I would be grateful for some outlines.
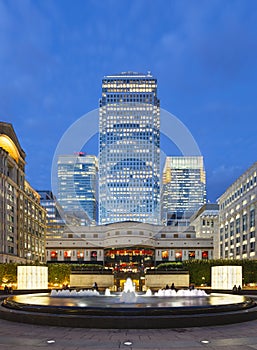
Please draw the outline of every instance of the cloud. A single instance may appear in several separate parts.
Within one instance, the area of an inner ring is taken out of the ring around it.
[[[249,73],[249,65],[256,70],[257,62],[257,40],[256,42],[257,30],[256,24],[257,16],[257,5],[255,1],[244,2],[235,0],[230,0],[202,1],[200,0],[196,2],[184,1],[174,1],[172,10],[171,19],[169,25],[165,21],[165,15],[163,21],[163,31],[157,44],[156,57],[156,65],[160,72],[165,65],[167,70],[166,73],[171,74],[179,85],[184,84],[179,88],[184,89],[190,88],[193,91],[207,88],[214,89],[220,86],[220,81],[222,78],[222,85],[227,86],[232,82],[238,81],[240,82],[242,78],[249,81],[252,77]]]
[[[205,6],[200,9],[198,14],[195,12],[188,21],[186,27],[187,37],[191,44],[191,48],[199,58],[200,62],[207,71],[220,74],[228,78],[233,79],[237,78],[244,69],[248,67],[249,62],[256,65],[257,51],[257,47],[256,36],[257,32],[256,25],[256,14],[257,7],[252,8],[247,3],[240,1],[218,1],[214,2],[205,2]]]

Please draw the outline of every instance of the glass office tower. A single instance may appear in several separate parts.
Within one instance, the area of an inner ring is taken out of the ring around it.
[[[87,225],[96,224],[97,220],[97,185],[98,163],[96,156],[84,154],[82,151],[73,155],[60,155],[58,158],[58,192],[57,199],[63,210],[66,215],[72,215],[80,219],[82,225]]]
[[[160,115],[159,101],[157,97],[157,80],[150,74],[141,74],[133,72],[128,72],[104,77],[102,83],[102,94],[100,102],[99,141],[99,224],[126,221],[137,221],[158,224],[160,220]]]
[[[65,220],[63,219],[62,210],[54,195],[53,195],[52,191],[46,190],[39,190],[37,191],[40,196],[40,204],[46,211],[46,239],[51,238],[61,238],[65,228]]]
[[[162,222],[168,225],[178,225],[180,226],[189,224],[189,220],[192,214],[199,209],[202,205],[206,203],[206,178],[203,160],[203,156],[175,156],[177,157],[167,156],[163,172],[162,193]]]

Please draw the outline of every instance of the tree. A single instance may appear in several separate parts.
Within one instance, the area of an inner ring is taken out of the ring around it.
[[[6,283],[17,283],[17,264],[11,263],[2,263],[4,264],[0,264],[0,276],[1,282]]]
[[[60,284],[69,283],[70,278],[71,266],[70,264],[48,264],[48,282],[53,284],[57,283]]]

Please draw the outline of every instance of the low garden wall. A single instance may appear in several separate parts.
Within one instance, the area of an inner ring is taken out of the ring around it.
[[[114,284],[114,278],[113,274],[107,273],[109,274],[103,273],[84,273],[86,272],[75,273],[75,272],[70,275],[70,287],[72,288],[76,288],[91,289],[94,283],[96,282],[98,286],[99,290],[100,289],[112,288]]]
[[[172,272],[160,271],[152,271],[154,272],[150,272],[145,275],[145,287],[150,289],[157,290],[163,288],[168,284],[169,288],[173,282],[176,288],[188,288],[189,286],[189,272],[187,271]]]

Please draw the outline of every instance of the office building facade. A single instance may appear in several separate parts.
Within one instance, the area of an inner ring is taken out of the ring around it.
[[[70,227],[64,234],[61,240],[55,239],[47,239],[47,261],[50,263],[58,262],[77,263],[95,263],[111,268],[116,271],[121,271],[125,272],[129,271],[134,272],[142,271],[146,268],[150,268],[164,262],[182,262],[186,260],[192,260],[196,259],[203,260],[213,259],[213,238],[204,237],[196,237],[196,233],[193,227],[189,226],[185,227],[175,227],[134,222],[120,222],[110,224],[91,227]]]
[[[197,238],[209,238],[213,240],[213,259],[219,259],[220,250],[219,249],[219,205],[215,203],[207,203],[202,206],[190,219],[190,226],[194,227]]]
[[[190,217],[206,202],[206,177],[204,168],[203,157],[201,156],[175,156],[177,157],[167,156],[163,172],[162,191],[162,222],[167,225],[172,225],[177,226],[182,225],[188,225],[190,221]]]
[[[155,224],[159,224],[160,218],[160,112],[159,101],[157,97],[157,81],[150,73],[146,74],[129,72],[116,75],[106,76],[102,82],[102,94],[100,102],[99,143],[99,224],[105,224],[130,220]]]
[[[61,238],[65,228],[66,224],[62,211],[61,207],[57,201],[55,196],[53,195],[52,191],[46,190],[41,190],[37,191],[40,196],[40,203],[42,207],[46,210],[46,239],[51,238]]]
[[[257,161],[230,186],[218,200],[220,211],[220,258],[227,259],[257,259],[256,229],[257,211]]]
[[[30,185],[25,178],[25,153],[21,147],[12,125],[4,122],[0,122],[0,245],[0,263],[8,263],[45,262],[45,241],[46,219],[46,213],[40,204],[40,196]]]
[[[58,158],[58,182],[57,199],[62,208],[65,215],[77,217],[81,225],[95,225],[97,221],[98,206],[97,193],[98,161],[95,155],[90,155],[80,152],[73,155],[60,155]]]

